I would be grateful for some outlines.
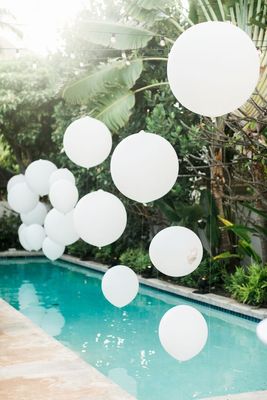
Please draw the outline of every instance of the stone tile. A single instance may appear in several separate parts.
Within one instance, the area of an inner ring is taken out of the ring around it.
[[[42,330],[4,301],[0,299],[0,345],[1,349],[0,358],[0,399],[7,400],[136,400],[132,396],[115,384],[90,365],[82,360],[78,356]]]

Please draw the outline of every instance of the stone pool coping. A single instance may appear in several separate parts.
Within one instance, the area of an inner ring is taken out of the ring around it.
[[[177,285],[161,280],[153,278],[144,278],[139,276],[139,282],[144,285],[150,287],[166,292],[190,299],[196,302],[200,303],[220,309],[225,310],[231,313],[239,314],[242,316],[260,320],[267,318],[267,308],[258,308],[239,303],[234,299],[212,293],[204,294],[194,293],[195,289]],[[93,261],[83,261],[76,257],[64,254],[59,260],[65,261],[87,268],[102,272],[106,272],[109,266]],[[43,256],[43,252],[37,252],[33,253],[24,251],[7,251],[5,252],[0,252],[0,257],[22,257]]]
[[[0,398],[7,400],[120,400],[137,400],[106,377],[74,353],[33,323],[26,317],[0,298],[0,345],[1,349],[0,358]]]

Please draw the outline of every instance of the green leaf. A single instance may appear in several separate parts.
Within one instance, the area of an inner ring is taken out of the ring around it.
[[[131,114],[131,111],[135,103],[135,98],[134,94],[130,91],[126,89],[118,89],[114,90],[112,94],[108,96],[105,95],[98,99],[98,103],[96,107],[91,115],[105,123],[110,129],[115,131],[120,128],[123,127],[128,120]]]
[[[89,42],[120,50],[135,49],[141,48],[145,47],[155,34],[152,32],[140,27],[125,25],[113,22],[99,21],[82,21],[80,24],[80,32],[77,33],[84,39],[89,41]],[[112,44],[111,39],[112,35],[114,35],[114,41]]]
[[[136,3],[141,7],[148,10],[159,10],[166,7],[167,6],[172,3],[170,0],[165,0],[163,5],[163,3],[162,0],[137,0],[137,2]]]
[[[240,258],[240,256],[236,254],[233,254],[228,251],[226,252],[221,253],[211,259],[214,261],[223,259],[236,258]]]
[[[66,87],[63,92],[63,97],[68,101],[72,103],[83,103],[91,97],[93,97],[106,90],[111,86],[123,86],[130,89],[135,83],[141,74],[143,65],[141,59],[135,59],[130,62],[130,65],[126,65],[124,60],[117,60],[101,66],[83,78],[76,81]]]

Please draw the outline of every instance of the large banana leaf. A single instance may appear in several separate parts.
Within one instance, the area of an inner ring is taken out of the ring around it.
[[[83,78],[74,82],[66,87],[63,92],[63,97],[68,101],[72,103],[83,103],[89,100],[89,98],[97,95],[106,90],[111,86],[122,86],[130,89],[135,83],[141,74],[143,65],[141,59],[135,59],[128,65],[126,65],[125,60],[115,60],[110,63],[102,65]]]
[[[166,18],[166,16],[160,11],[156,9],[149,9],[143,8],[143,4],[139,5],[139,3],[134,0],[130,0],[127,4],[126,9],[126,13],[141,23],[146,26],[150,26],[154,24],[155,22]]]
[[[164,0],[164,2],[161,0],[137,0],[136,3],[138,6],[148,10],[155,10],[162,9],[169,5],[173,3],[173,0]]]
[[[131,114],[131,110],[135,104],[135,98],[134,93],[126,89],[118,89],[113,91],[111,95],[103,95],[98,99],[97,103],[97,107],[92,114],[92,116],[100,120],[106,124],[111,130],[115,131],[124,126],[128,120]]]
[[[80,24],[80,31],[77,33],[85,39],[93,43],[120,50],[136,49],[145,47],[148,43],[153,37],[154,33],[140,27],[125,25],[113,22],[99,21],[82,21]],[[114,34],[114,40],[112,43],[111,38]]]

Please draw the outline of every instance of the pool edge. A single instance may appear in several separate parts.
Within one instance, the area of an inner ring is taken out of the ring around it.
[[[69,349],[36,325],[20,312],[0,298],[0,342],[2,346],[0,379],[1,383],[1,393],[6,400],[10,400],[26,398],[38,400],[44,400],[48,398],[71,400],[84,398],[98,400],[138,400],[100,372],[89,363],[81,359],[78,354]]]
[[[211,293],[205,294],[194,293],[195,289],[181,286],[153,278],[144,278],[138,275],[139,282],[143,285],[165,292],[173,294],[183,298],[192,300],[193,302],[207,306],[228,313],[258,322],[267,317],[267,308],[255,308],[248,305],[241,304],[231,298],[226,297]],[[104,273],[108,270],[108,266],[94,261],[83,261],[76,257],[64,254],[59,260],[62,260],[86,268]],[[10,252],[0,252],[0,258],[5,257],[44,257],[42,252],[33,253],[24,251],[14,251]]]

